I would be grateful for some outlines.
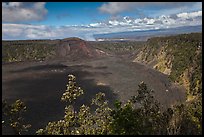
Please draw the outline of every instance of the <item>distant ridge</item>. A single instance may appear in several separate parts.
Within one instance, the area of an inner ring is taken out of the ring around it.
[[[174,28],[162,29],[148,30],[134,31],[120,32],[116,33],[100,34],[95,34],[94,37],[97,41],[101,40],[105,41],[120,40],[130,40],[141,41],[145,41],[150,38],[152,37],[159,36],[168,36],[172,35],[188,33],[197,32],[202,32],[202,25],[197,25],[199,26],[187,26]]]

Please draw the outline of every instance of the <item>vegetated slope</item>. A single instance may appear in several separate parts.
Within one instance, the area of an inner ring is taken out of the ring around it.
[[[192,33],[190,34],[181,34],[176,36],[162,37],[157,37],[149,39],[146,44],[136,56],[136,57],[133,62],[137,62],[144,63],[153,68],[158,70],[163,73],[167,74],[171,80],[182,85],[184,85],[187,91],[187,94],[193,95],[201,94],[202,92],[202,33]],[[191,97],[193,96],[189,96],[187,97]]]
[[[3,63],[19,61],[34,60],[43,60],[49,58],[55,54],[55,46],[54,46],[57,42],[58,41],[44,40],[20,40],[16,41],[2,41],[2,61]]]
[[[187,97],[186,101],[183,105],[185,108],[188,117],[183,116],[188,120],[186,121],[191,121],[195,126],[189,126],[192,124],[184,123],[182,124],[190,127],[188,130],[183,130],[188,134],[192,134],[192,129],[199,129],[199,133],[202,129],[202,33],[193,33],[189,34],[183,34],[175,36],[165,37],[160,38],[158,37],[149,39],[146,44],[137,55],[133,62],[140,62],[144,63],[153,68],[158,70],[163,73],[167,74],[172,81],[178,83],[182,85],[186,88]]]
[[[74,59],[82,59],[101,56],[106,55],[103,51],[95,49],[87,44],[87,42],[81,39],[77,38],[65,38],[67,39],[57,40],[28,40],[8,41],[2,41],[2,62],[5,63],[9,62],[28,61],[34,60],[37,61],[44,60],[52,58],[64,58],[66,57]]]
[[[55,56],[55,46],[57,42],[57,40],[53,41],[55,40],[20,40],[16,41],[2,41],[2,61],[3,63],[21,61],[35,60],[37,61],[46,59],[51,58],[54,54]]]
[[[121,54],[132,53],[134,50],[134,52],[138,50],[143,46],[145,42],[141,41],[120,41],[122,42],[116,41],[102,41],[100,42],[89,42],[90,45],[95,48],[101,50],[105,51],[106,53],[113,54]]]

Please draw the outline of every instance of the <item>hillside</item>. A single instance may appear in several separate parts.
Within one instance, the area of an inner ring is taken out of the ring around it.
[[[106,53],[100,50],[94,49],[96,48],[91,47],[89,43],[81,39],[77,38],[68,38],[60,40],[58,44],[57,43],[57,48],[56,53],[57,57],[65,57],[76,60],[77,59],[83,59],[97,57],[101,56],[106,55]]]
[[[118,55],[119,54],[126,54],[138,51],[140,48],[144,46],[145,42],[141,41],[119,41],[121,42],[117,41],[103,41],[99,42],[97,41],[95,42],[91,41],[93,42],[88,42],[90,46],[91,45],[94,48],[105,51],[106,53]]]
[[[56,48],[55,45],[56,45],[58,41],[56,40],[19,40],[17,41],[2,41],[2,63],[25,61],[29,61],[34,60],[38,61],[47,59],[52,57],[55,53]]]
[[[98,49],[98,50],[92,47],[85,41],[81,39],[73,37],[74,38],[69,38],[58,40],[28,40],[8,41],[2,41],[2,62],[5,63],[11,62],[30,61],[41,61],[49,59],[58,58],[68,58],[73,60],[90,58],[95,57],[106,55],[104,52]]]
[[[133,62],[137,62],[145,64],[165,74],[169,75],[169,78],[174,82],[178,83],[182,85],[186,88],[188,94],[195,96],[193,95],[201,94],[202,92],[202,33],[192,33],[190,34],[183,34],[175,36],[163,37],[157,37],[149,39],[146,44],[136,56],[133,61]]]

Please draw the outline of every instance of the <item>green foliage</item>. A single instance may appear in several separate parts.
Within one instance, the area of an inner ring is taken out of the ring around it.
[[[144,42],[140,41],[129,41],[127,42],[90,42],[91,45],[97,48],[101,49],[105,51],[109,51],[115,53],[120,53],[133,51],[137,50],[143,46],[144,44]]]
[[[2,112],[3,118],[2,122],[3,126],[8,127],[10,126],[13,130],[16,135],[20,135],[24,132],[28,130],[31,126],[30,124],[23,124],[25,123],[22,114],[26,111],[26,107],[24,103],[20,100],[16,100],[15,103],[11,104],[12,105],[8,104],[4,99],[2,102]]]
[[[201,104],[202,96],[202,40],[202,33],[194,33],[190,34],[186,34],[168,37],[160,38],[154,38],[157,40],[151,39],[149,40],[154,42],[161,47],[165,47],[168,62],[170,60],[172,64],[171,72],[169,77],[173,82],[184,83],[187,81],[189,82],[189,87],[185,87],[188,89],[187,98],[192,97],[191,101],[183,104],[183,109],[179,110],[177,105],[173,110],[172,108],[173,114],[168,123],[166,134],[185,134],[189,135],[194,134],[201,134],[202,130],[202,123],[201,125],[202,117],[202,102]],[[149,49],[154,48],[155,44],[150,44],[145,48]],[[156,51],[150,50],[147,55],[151,55],[150,53]],[[184,73],[186,74],[186,77],[183,77]],[[154,49],[158,49],[157,45]],[[168,58],[169,55],[169,59]]]
[[[203,94],[202,93],[202,51],[201,51],[199,52],[198,52],[194,59],[192,64],[191,66],[193,71],[191,73],[190,82],[191,80],[190,87],[190,94],[195,95]]]
[[[56,41],[49,41],[51,42],[44,40],[27,40],[23,41],[2,41],[2,62],[6,62],[4,63],[10,62],[34,60],[43,60],[51,57],[56,53],[54,53],[56,46],[54,46],[56,43]]]
[[[76,101],[76,98],[83,94],[83,90],[79,87],[77,86],[76,81],[76,77],[73,75],[68,75],[68,83],[67,88],[65,94],[64,92],[61,98],[62,101],[70,102],[71,104],[75,99]]]
[[[167,68],[169,68],[167,66],[161,67],[161,62],[158,58],[159,58],[159,54],[161,51],[166,53],[164,61],[168,62],[170,61],[172,65],[172,67],[170,67],[171,71],[169,77],[171,81],[179,83],[183,83],[182,75],[187,72],[188,80],[190,83],[190,87],[185,87],[190,90],[190,95],[196,95],[201,93],[202,89],[202,33],[192,33],[190,34],[182,34],[174,36],[150,38],[145,45],[142,50],[143,51],[142,58],[143,56],[142,61],[150,62],[151,61],[157,61],[160,65],[161,68],[157,67],[158,70],[163,71]]]
[[[122,103],[117,101],[115,104],[115,110],[113,110],[111,115],[113,116],[113,121],[111,125],[112,130],[112,134],[121,135],[137,135],[141,134],[140,130],[139,129],[140,127],[138,126],[142,123],[141,122],[139,118],[138,113],[134,110],[132,105],[130,101],[122,106],[121,104]]]
[[[115,134],[126,135],[142,135],[157,134],[160,130],[160,125],[161,111],[159,105],[159,103],[154,99],[153,94],[152,96],[153,91],[148,89],[147,88],[146,84],[142,82],[143,83],[139,84],[139,89],[137,90],[138,94],[137,96],[133,96],[131,100],[130,100],[122,106],[121,104],[122,103],[117,101],[115,104],[116,109],[112,111],[113,117],[113,122],[112,126],[114,135]]]
[[[93,115],[94,125],[93,129],[94,127],[95,134],[100,135],[104,135],[109,134],[111,133],[110,128],[110,124],[112,121],[112,117],[110,116],[111,112],[111,108],[109,108],[108,103],[108,102],[109,101],[105,100],[105,94],[100,92],[97,95],[96,93],[96,97],[92,99],[92,103],[90,104],[97,106]]]
[[[36,133],[39,135],[75,135],[102,134],[108,134],[111,132],[109,131],[110,127],[109,126],[111,121],[110,112],[111,109],[108,107],[108,103],[105,99],[105,95],[104,93],[100,93],[96,94],[96,96],[92,101],[91,105],[93,105],[97,106],[96,110],[92,113],[91,114],[90,107],[83,105],[81,106],[79,112],[75,111],[74,106],[73,108],[74,102],[77,98],[78,97],[83,94],[83,90],[79,87],[77,85],[75,80],[76,80],[75,76],[71,75],[68,75],[68,81],[67,90],[63,94],[61,100],[69,103],[65,108],[65,115],[63,120],[60,120],[56,122],[49,122],[45,129],[39,129]]]
[[[202,102],[200,97],[195,100],[191,102],[187,102],[187,103],[174,106],[171,110],[172,111],[170,116],[168,119],[167,130],[166,134],[171,135],[201,135],[202,133]]]
[[[184,119],[185,119],[184,123],[182,123],[182,134],[187,134],[189,135],[193,133],[194,134],[198,134],[196,135],[202,134],[202,96],[197,96],[194,101],[190,102],[186,105],[185,106],[184,111],[185,109],[185,115]]]

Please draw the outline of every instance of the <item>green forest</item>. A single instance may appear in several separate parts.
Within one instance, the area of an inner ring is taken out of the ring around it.
[[[158,37],[152,38],[148,40],[144,47],[141,48],[142,58],[139,60],[147,62],[147,64],[153,60],[157,61],[158,64],[156,68],[157,69],[162,72],[167,68],[171,70],[171,74],[170,72],[169,77],[173,82],[179,83],[180,85],[184,85],[184,82],[186,82],[185,86],[187,90],[189,96],[192,95],[197,95],[202,94],[202,33],[193,33],[189,34],[182,34],[174,36],[164,37]]]
[[[55,55],[55,50],[57,41],[45,40],[20,40],[18,41],[2,41],[2,62],[5,63],[11,62],[30,61],[34,60],[38,61],[47,59]]]

